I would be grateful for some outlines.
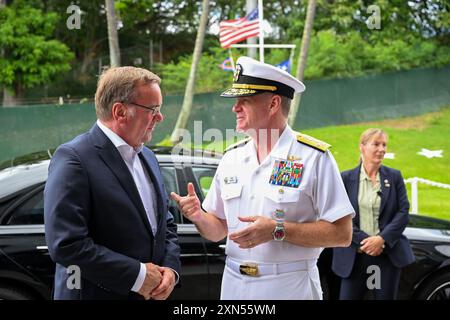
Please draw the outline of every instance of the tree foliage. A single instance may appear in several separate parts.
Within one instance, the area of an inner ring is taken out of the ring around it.
[[[421,67],[440,66],[450,63],[450,3],[444,0],[318,0],[305,78],[344,77]],[[54,39],[67,45],[75,55],[72,72],[64,78],[65,89],[61,86],[63,93],[94,92],[96,77],[102,66],[109,64],[106,19],[104,0],[13,0],[11,5],[0,13],[0,19],[10,19],[6,24],[1,20],[0,29],[0,39],[12,38],[23,47],[23,43],[33,43],[32,47],[25,51],[42,50],[42,55],[49,59],[53,55],[68,56],[60,50],[50,50],[32,37],[41,37],[47,44]],[[150,67],[150,54],[155,62],[162,62],[152,68],[163,77],[163,88],[166,93],[183,93],[188,78],[189,68],[200,18],[201,0],[190,1],[180,0],[115,0],[116,14],[124,26],[118,30],[123,65]],[[264,0],[264,19],[269,22],[273,30],[265,39],[265,43],[297,43],[292,71],[296,69],[296,62],[306,15],[307,0]],[[218,65],[229,55],[227,51],[220,48],[217,34],[206,34],[202,58],[198,67],[195,91],[202,92],[220,90],[230,83],[231,72],[222,71]],[[220,21],[245,16],[245,0],[210,0],[211,13],[208,28]],[[12,86],[11,79],[17,68],[33,68],[33,54],[28,57],[17,56],[6,67],[4,59],[0,66],[1,82]],[[65,25],[67,16],[66,9],[71,3],[81,7],[81,30],[68,30]],[[370,30],[365,23],[371,14],[367,10],[373,3],[380,7],[381,30]],[[266,49],[265,61],[276,64],[288,58],[290,50]],[[50,78],[44,73],[42,77],[36,76],[32,83],[48,83]],[[19,4],[38,11],[24,11],[19,13]],[[234,59],[246,51],[233,49]],[[56,92],[56,83],[48,88],[51,93]],[[5,52],[11,56],[11,49],[2,44]],[[55,62],[48,68],[55,68],[62,63]],[[149,51],[152,40],[155,52]],[[30,29],[30,25],[39,25],[39,28]],[[38,60],[34,67],[44,65]],[[20,33],[23,28],[29,33]],[[16,21],[10,21],[13,15]]]
[[[313,79],[328,77],[339,77],[358,76],[370,73],[377,73],[398,70],[404,70],[421,67],[438,67],[450,63],[450,48],[439,46],[435,40],[426,40],[418,38],[414,38],[407,40],[400,38],[383,41],[377,41],[373,45],[369,44],[362,38],[360,33],[354,31],[344,35],[338,35],[332,30],[326,30],[317,32],[311,43],[309,62],[306,71],[306,78]]]
[[[319,0],[314,25],[314,33],[311,43],[305,77],[307,79],[360,76],[366,74],[400,70],[422,67],[439,67],[450,63],[449,28],[449,5],[439,0],[417,0],[413,1],[395,0],[381,0],[376,2],[380,9],[381,26],[380,30],[368,28],[366,23],[371,14],[366,9],[375,2],[363,0],[354,1],[346,0]],[[265,43],[293,43],[297,44],[296,55],[299,54],[301,35],[305,21],[307,1],[286,0],[282,2],[265,0],[264,5],[264,18],[269,20],[274,29]],[[200,70],[208,70],[206,78],[200,76],[196,87],[199,92],[222,89],[228,80],[225,73],[216,67],[227,55],[227,51],[219,49],[217,38],[213,48],[207,53],[208,57],[201,62]],[[179,91],[178,83],[186,81],[184,69],[191,59],[187,55],[178,61],[174,61],[164,67],[163,73],[171,76],[166,81],[166,91]],[[291,53],[287,50],[266,50],[266,62],[276,64],[288,58]],[[239,6],[229,3],[217,9],[228,13],[221,19],[232,19],[234,14],[243,15],[243,3],[240,7],[242,12],[233,12],[227,8]],[[237,56],[240,51],[233,49]],[[295,61],[292,70],[296,69]],[[202,66],[207,63],[211,66]]]
[[[202,58],[198,66],[196,82],[196,93],[203,93],[215,91],[224,88],[229,85],[232,79],[232,72],[228,71],[223,71],[220,66],[221,62],[227,58],[227,52],[217,47],[215,48],[211,48],[202,54]],[[162,69],[162,88],[165,93],[176,93],[180,94],[184,92],[186,80],[188,77],[192,60],[192,55],[187,55],[182,57],[176,62],[166,63]]]
[[[41,84],[50,82],[57,75],[70,69],[70,62],[74,56],[66,45],[57,40],[51,39],[58,17],[55,13],[44,13],[39,9],[34,8],[22,5],[18,2],[10,7],[6,7],[0,10],[0,48],[2,48],[2,53],[0,56],[0,83],[6,87],[13,90],[16,96],[20,96],[23,88],[29,88]]]

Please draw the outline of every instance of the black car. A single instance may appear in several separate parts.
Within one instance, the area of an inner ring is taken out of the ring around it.
[[[43,209],[43,192],[52,151],[48,150],[18,158],[0,164],[0,299],[50,299],[52,290],[55,265],[51,260],[45,243]],[[416,215],[412,215],[405,234],[410,240],[416,259],[415,263],[403,269],[400,285],[399,299],[450,299],[450,222]],[[221,280],[225,259],[225,241],[215,243],[202,238],[192,223],[181,215],[172,199],[169,207],[178,225],[178,232],[181,249],[182,270],[180,283],[171,295],[171,299],[219,299]],[[154,148],[161,167],[165,185],[168,192],[174,191],[182,195],[187,194],[187,182],[193,182],[201,201],[208,190],[219,161],[219,156],[198,151],[184,150],[188,154],[172,156],[170,148]],[[337,299],[339,292],[339,279],[331,272],[331,249],[324,249],[318,262],[325,299]]]

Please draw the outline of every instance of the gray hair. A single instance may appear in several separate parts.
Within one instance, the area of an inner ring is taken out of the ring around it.
[[[293,101],[289,98],[285,96],[280,95],[281,99],[281,106],[282,112],[285,117],[288,117],[290,109],[291,101]]]
[[[128,66],[124,67],[114,67],[104,71],[99,78],[95,98],[95,106],[97,118],[101,120],[109,120],[111,117],[111,112],[113,104],[117,102],[130,102],[136,99],[136,87],[142,84],[146,84],[155,83],[160,84],[161,80],[157,75],[145,69]]]

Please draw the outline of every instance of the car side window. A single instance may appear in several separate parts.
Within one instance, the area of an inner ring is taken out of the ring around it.
[[[12,213],[6,222],[6,225],[23,225],[44,224],[44,206],[43,189],[42,189],[19,205]],[[179,193],[179,191],[176,174],[176,168],[162,165],[161,170],[166,191],[169,196],[169,209],[173,215],[176,223],[182,223],[182,219],[179,210],[175,201],[170,198],[170,192],[174,192]]]
[[[166,192],[169,197],[169,209],[174,217],[175,223],[182,223],[182,218],[176,202],[170,198],[170,192],[175,192],[179,194],[179,190],[178,186],[176,168],[169,166],[161,166],[161,172]]]
[[[192,170],[200,188],[203,195],[203,198],[205,198],[209,190],[215,174],[216,170],[216,168],[206,167],[193,167]]]
[[[29,225],[44,224],[44,205],[43,188],[19,205],[12,213],[6,223],[8,225]]]

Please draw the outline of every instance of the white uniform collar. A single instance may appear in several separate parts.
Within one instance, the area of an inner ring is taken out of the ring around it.
[[[287,123],[286,126],[281,135],[275,144],[270,153],[270,157],[274,158],[287,159],[293,141],[296,141],[296,134]],[[256,149],[253,140],[250,140],[244,147],[244,152],[243,156],[244,160],[248,160],[252,155],[256,154]]]
[[[287,123],[286,126],[283,132],[274,146],[271,151],[270,156],[274,158],[287,159],[292,145],[293,141],[296,141],[296,134]]]

